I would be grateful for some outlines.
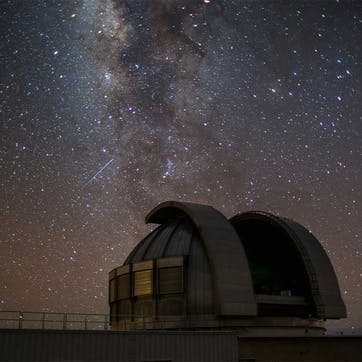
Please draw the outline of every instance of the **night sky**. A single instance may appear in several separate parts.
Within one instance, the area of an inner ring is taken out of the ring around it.
[[[336,271],[350,318],[331,324],[332,328],[351,332],[362,331],[361,285],[362,185],[361,56],[361,1],[345,1],[119,0],[1,0],[0,5],[1,19],[0,42],[0,226],[0,310],[108,313],[108,272],[121,264],[133,247],[152,227],[144,225],[144,215],[161,201],[172,200],[198,202],[213,205],[228,217],[245,210],[263,210],[294,219],[309,228],[322,243]]]

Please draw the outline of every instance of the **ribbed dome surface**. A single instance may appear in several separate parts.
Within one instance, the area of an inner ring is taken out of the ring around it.
[[[143,239],[133,250],[126,260],[124,265],[144,261],[177,256],[185,256],[187,264],[186,282],[188,287],[188,308],[190,314],[209,314],[213,313],[213,301],[212,276],[208,260],[202,242],[196,228],[187,217],[182,217],[161,225]]]
[[[125,265],[130,263],[137,262],[159,258],[185,255],[189,255],[190,251],[191,245],[195,238],[198,239],[195,228],[187,218],[181,218],[183,219],[173,221],[167,224],[164,224],[158,227],[141,241],[134,249],[125,261]]]

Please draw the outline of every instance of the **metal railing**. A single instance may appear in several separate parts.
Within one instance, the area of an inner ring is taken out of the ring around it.
[[[0,311],[0,329],[33,329],[74,330],[95,330],[106,331],[112,329],[110,321],[112,320],[116,330],[138,330],[161,329],[180,329],[178,328],[193,329],[206,328],[212,326],[217,326],[217,320],[213,315],[204,316],[184,316],[180,315],[160,316],[130,315],[122,315],[96,314],[40,312],[6,311]],[[339,331],[335,330],[326,332],[327,335],[361,335],[361,331],[356,331],[352,330]],[[233,325],[229,324],[228,327],[233,329]],[[221,323],[218,327],[222,327]]]
[[[70,313],[35,312],[9,311],[0,311],[0,329],[58,329],[69,330],[110,330],[109,315],[105,314],[92,314]]]
[[[193,330],[211,327],[217,325],[217,319],[213,316],[203,315],[199,316],[195,315],[194,316],[188,315],[168,315],[158,316],[136,315],[111,315],[112,326],[113,324],[116,330],[121,330],[125,331],[130,330],[166,330],[188,329]]]
[[[164,329],[193,328],[202,325],[208,326],[210,322],[215,322],[215,317],[211,316],[187,316],[179,315],[161,316],[131,315],[121,315],[95,314],[67,313],[39,312],[7,311],[0,311],[0,329],[42,329],[65,330],[111,330],[111,319],[117,330],[135,330]]]

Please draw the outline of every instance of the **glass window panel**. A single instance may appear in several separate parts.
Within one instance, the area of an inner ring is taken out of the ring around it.
[[[121,318],[125,319],[130,318],[130,317],[132,313],[132,305],[130,301],[131,300],[122,300],[124,301],[120,301],[118,307],[118,313],[120,317]]]
[[[183,291],[183,274],[182,267],[172,267],[168,268],[163,268],[159,269],[159,290],[161,294],[174,293],[179,293]]]
[[[116,300],[116,279],[112,279],[110,282],[110,292],[109,299],[110,297],[110,302],[114,302],[112,301]]]
[[[134,294],[135,296],[152,294],[152,270],[144,270],[142,271],[138,271],[134,273]]]
[[[150,316],[154,315],[154,305],[153,301],[149,299],[145,300],[143,299],[141,299],[135,302],[135,316],[139,316],[137,317],[144,316]]]
[[[184,310],[184,306],[183,297],[179,297],[175,298],[176,297],[171,297],[171,298],[167,296],[166,299],[161,299],[159,303],[159,314],[164,315],[182,315]]]
[[[130,297],[130,274],[124,274],[118,277],[118,299],[125,299]]]
[[[112,303],[110,306],[110,321],[113,322],[118,320],[117,315],[117,305],[116,303]]]

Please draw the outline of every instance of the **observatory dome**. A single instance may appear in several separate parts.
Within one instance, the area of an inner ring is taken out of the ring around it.
[[[159,205],[146,216],[146,223],[154,223],[159,225],[132,250],[123,265],[111,271],[109,275],[109,298],[112,328],[122,330],[147,329],[236,329],[248,335],[286,334],[290,335],[311,334],[321,334],[324,330],[324,320],[328,318],[345,318],[346,312],[332,265],[318,240],[306,229],[294,221],[263,212],[254,211],[238,214],[229,220],[213,207],[205,205],[170,201]]]

